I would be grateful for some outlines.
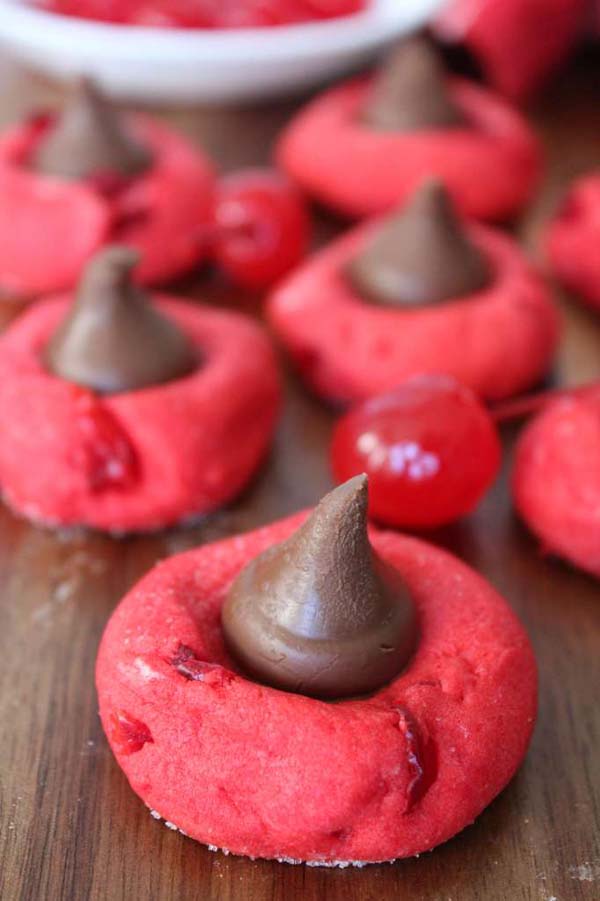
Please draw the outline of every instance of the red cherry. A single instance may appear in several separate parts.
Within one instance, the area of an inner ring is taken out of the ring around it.
[[[309,239],[309,221],[306,206],[296,188],[283,176],[273,170],[249,169],[224,177],[219,184],[214,212],[216,233],[214,245],[214,259],[238,285],[255,289],[269,286],[296,265],[304,255]]]
[[[140,751],[146,743],[153,743],[153,738],[147,725],[124,711],[116,711],[111,714],[109,725],[110,737],[120,753],[129,755]]]
[[[134,484],[139,475],[139,466],[137,456],[126,433],[117,420],[99,398],[89,392],[76,389],[77,393],[77,408],[75,421],[80,437],[76,452],[76,465],[84,470],[90,491],[94,493],[120,489],[126,490]]]
[[[307,18],[317,17],[320,18],[333,18],[346,16],[354,14],[363,10],[367,5],[366,0],[304,0],[306,6],[308,10]]]
[[[363,9],[367,0],[39,0],[46,9],[65,15],[102,21],[161,27],[206,28],[238,28],[287,24],[348,15]]]
[[[497,431],[490,415],[472,392],[449,377],[438,375],[414,377],[390,393],[371,399],[354,408],[337,422],[331,448],[331,460],[334,477],[340,482],[365,471],[370,479],[370,513],[374,518],[392,526],[411,527],[434,527],[450,522],[472,510],[493,480],[500,466],[501,452]]]
[[[220,665],[200,660],[192,649],[185,645],[180,643],[174,656],[170,661],[171,665],[185,678],[192,681],[201,681],[213,685],[226,685],[235,679],[234,674]]]

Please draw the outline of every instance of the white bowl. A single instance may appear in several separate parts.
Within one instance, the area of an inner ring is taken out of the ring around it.
[[[23,0],[0,0],[0,43],[19,60],[35,70],[61,79],[83,73],[92,76],[113,96],[145,101],[177,103],[253,100],[291,94],[326,81],[367,61],[379,49],[401,36],[425,24],[440,5],[441,0],[373,0],[368,10],[356,15],[317,23],[240,30],[213,30],[165,29],[103,24],[60,16],[37,9]]]

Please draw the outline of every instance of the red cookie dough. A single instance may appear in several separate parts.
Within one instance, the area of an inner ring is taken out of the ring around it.
[[[538,181],[542,169],[541,153],[538,141],[521,115],[489,91],[463,79],[449,79],[450,95],[472,124],[462,128],[422,130],[407,134],[374,130],[361,123],[358,116],[368,94],[370,82],[362,79],[347,82],[324,93],[297,115],[283,133],[277,149],[277,159],[282,168],[320,201],[349,216],[361,217],[385,211],[408,198],[426,177],[435,176],[443,181],[458,208],[467,215],[486,220],[503,220],[514,215],[527,203]]]
[[[443,40],[464,44],[473,55],[482,68],[486,78],[498,91],[515,100],[523,100],[541,87],[551,73],[563,62],[574,45],[580,32],[588,0],[447,0],[435,23],[435,34]]]
[[[548,227],[546,237],[546,249],[548,258],[555,275],[566,287],[578,294],[596,308],[600,307],[600,172],[577,179],[573,185],[556,216]]]
[[[348,403],[391,390],[411,375],[442,372],[451,375],[487,399],[500,399],[519,392],[535,383],[549,368],[559,337],[559,318],[544,283],[509,236],[480,225],[469,225],[470,238],[483,250],[491,264],[493,280],[489,287],[468,297],[419,308],[388,308],[367,303],[355,294],[342,269],[379,226],[378,221],[359,226],[312,258],[291,276],[273,293],[266,308],[271,324],[307,382],[316,393],[335,402]]]
[[[279,405],[279,387],[275,358],[267,337],[255,323],[243,316],[164,297],[155,300],[161,310],[173,318],[193,341],[204,361],[192,375],[161,385],[103,397],[49,374],[42,363],[41,352],[69,308],[71,299],[63,297],[40,302],[19,318],[0,338],[0,482],[5,500],[17,512],[34,521],[46,525],[84,525],[114,532],[156,529],[217,508],[238,494],[258,467],[270,443]]]
[[[512,483],[515,505],[524,520],[541,541],[544,549],[561,557],[600,578],[600,387],[552,402],[528,425],[517,447]]]
[[[426,543],[389,532],[370,533],[378,554],[402,572],[417,606],[420,623],[419,648],[402,674],[367,699],[329,703],[259,685],[236,673],[223,645],[219,614],[227,589],[238,571],[258,553],[289,536],[306,517],[303,513],[244,536],[195,549],[161,563],[126,596],[109,621],[98,654],[97,681],[101,718],[111,746],[132,787],[157,816],[202,842],[243,855],[332,865],[389,860],[429,850],[470,824],[510,780],[525,755],[536,716],[536,665],[526,634],[504,601],[483,579],[458,560]]]
[[[142,260],[135,277],[145,284],[161,283],[186,271],[198,262],[205,251],[213,201],[214,175],[207,158],[174,131],[148,117],[136,116],[129,119],[132,130],[153,153],[153,164],[148,171],[128,181],[108,176],[76,181],[47,176],[26,167],[26,162],[51,120],[45,117],[31,119],[4,132],[0,138],[0,293],[27,299],[39,294],[65,290],[75,283],[85,262],[105,243],[122,243],[139,250]]]

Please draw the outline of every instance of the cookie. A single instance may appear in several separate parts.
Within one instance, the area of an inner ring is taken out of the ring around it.
[[[543,550],[560,557],[595,576],[600,576],[600,390],[592,390],[565,397],[549,403],[526,428],[517,446],[512,481],[513,496],[516,508],[533,533],[539,538]]]
[[[466,48],[480,66],[487,81],[498,91],[515,101],[522,101],[542,87],[552,73],[564,62],[579,36],[587,5],[586,0],[473,0],[450,0],[443,8],[435,22],[434,30],[437,37],[452,44],[458,43]]]
[[[564,286],[578,295],[596,309],[600,308],[600,256],[597,251],[600,238],[600,174],[589,174],[575,181],[555,216],[548,225],[545,238],[546,254],[553,273]]]
[[[331,645],[322,635],[333,627],[330,616],[316,623],[306,602],[320,606],[328,589],[322,578],[311,579],[312,566],[333,544],[334,568],[349,551],[346,541],[328,541],[312,554],[324,531],[328,539],[343,506],[357,523],[367,508],[356,500],[365,483],[351,481],[323,500],[310,519],[302,513],[251,533],[195,549],[162,562],[128,593],[109,621],[100,646],[96,671],[101,720],[118,763],[153,815],[212,848],[244,855],[329,866],[355,865],[410,856],[433,848],[471,823],[509,781],[526,752],[536,713],[536,668],[529,642],[513,613],[493,589],[464,564],[438,548],[395,533],[369,530],[378,571],[415,605],[418,628],[416,647],[402,650],[401,670],[391,681],[366,695],[327,702],[307,694],[328,694],[328,670],[295,672],[294,648],[312,657],[332,653],[333,669],[351,646],[354,664],[335,679],[361,678],[359,660],[366,660],[370,629]],[[287,592],[277,593],[285,583],[308,615],[297,634],[290,606],[289,632],[267,625],[268,666],[258,680],[234,662],[235,623],[249,625],[236,634],[242,645],[264,625],[278,602],[285,605]],[[296,680],[297,692],[269,686],[287,667],[286,678]],[[281,583],[282,552],[284,570],[296,559],[298,580]],[[249,589],[267,592],[245,608],[238,603]],[[400,645],[374,647],[380,660]],[[358,589],[358,600],[371,591],[366,575]],[[292,634],[287,653],[273,653]],[[274,578],[269,585],[262,581],[266,568]],[[310,557],[298,560],[299,543]],[[350,593],[358,588],[355,579],[345,586]],[[413,628],[405,618],[400,630]]]
[[[153,530],[216,509],[239,493],[260,464],[270,444],[279,406],[279,383],[273,351],[262,329],[244,316],[160,295],[148,298],[128,281],[136,256],[124,248],[110,248],[88,265],[75,305],[70,295],[42,300],[13,323],[0,339],[0,416],[4,425],[0,439],[0,481],[5,500],[16,512],[39,524],[53,526],[83,525],[113,532]]]
[[[500,399],[522,391],[542,377],[550,365],[559,338],[559,318],[545,284],[510,237],[483,225],[454,223],[446,210],[440,227],[433,199],[424,214],[422,197],[418,197],[394,220],[376,220],[359,226],[312,257],[278,287],[268,300],[267,313],[271,326],[312,391],[332,402],[346,404],[394,389],[400,382],[417,373],[448,373],[486,399]],[[372,272],[375,266],[372,248],[379,239],[379,282],[406,293],[394,303],[386,302],[385,290],[380,284],[380,303],[366,293],[377,289]],[[418,220],[411,235],[402,225],[402,239],[394,240],[402,218]],[[450,290],[463,290],[467,283],[481,286],[463,296],[446,297],[446,280]],[[434,283],[443,264],[445,285]],[[464,230],[463,246],[457,246],[459,227]],[[487,276],[475,268],[487,264]],[[476,250],[480,256],[477,265],[471,257]],[[404,250],[411,245],[410,259]],[[355,261],[362,260],[359,273]]]
[[[464,79],[436,75],[436,85],[432,88],[434,62],[422,63],[423,50],[419,47],[406,61],[390,61],[391,76],[384,71],[378,78],[349,80],[321,94],[297,114],[283,132],[276,149],[276,158],[283,169],[321,203],[349,217],[364,217],[384,212],[405,201],[426,177],[435,176],[442,180],[462,213],[483,220],[506,220],[520,211],[528,201],[538,181],[542,166],[540,146],[526,120],[505,101],[489,90]],[[391,116],[374,123],[365,116],[383,90],[392,94],[391,111],[410,109],[410,117]],[[421,115],[424,99],[442,91],[447,95],[442,116],[438,103],[430,116]],[[449,121],[448,103],[456,110],[457,121]],[[401,69],[395,84],[390,85],[397,69]]]
[[[0,293],[28,300],[40,294],[60,291],[73,287],[87,259],[104,244],[119,242],[137,249],[142,257],[137,276],[143,284],[160,284],[192,268],[207,250],[207,229],[211,219],[214,184],[213,168],[205,155],[169,127],[149,117],[139,115],[119,118],[93,86],[84,81],[75,93],[62,116],[37,115],[10,128],[0,136],[0,187],[3,199],[0,209]]]

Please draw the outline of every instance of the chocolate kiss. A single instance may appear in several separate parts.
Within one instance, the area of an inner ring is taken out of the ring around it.
[[[52,337],[45,351],[45,361],[49,370],[57,376],[101,393],[113,393],[130,391],[156,384],[161,384],[188,374],[198,365],[199,360],[190,342],[177,326],[154,308],[142,290],[133,284],[131,274],[139,259],[137,252],[129,248],[115,245],[104,249],[89,263],[81,280],[77,297],[70,312]]]
[[[367,536],[367,476],[354,477],[325,496],[309,518],[288,540],[263,552],[241,571],[230,590],[221,614],[225,641],[235,659],[251,676],[278,688],[323,698],[340,698],[369,692],[390,681],[405,665],[415,644],[416,624],[414,607],[400,574],[376,555]]]
[[[426,39],[417,37],[402,43],[389,57],[378,74],[361,117],[364,122],[376,129],[405,132],[433,128],[454,127],[465,124],[465,117],[452,101],[447,92],[445,71],[441,61],[433,47]]]
[[[90,80],[85,78],[78,81],[70,101],[55,125],[41,140],[33,156],[32,167],[42,173],[69,179],[80,179],[100,173],[117,174],[127,178],[140,174],[151,165],[151,153],[130,135],[115,109]]]
[[[434,180],[424,184],[413,196],[408,205],[385,222],[368,245],[348,264],[346,272],[356,291],[365,299],[378,304],[390,306],[419,306],[467,296],[483,289],[490,281],[489,267],[485,258],[469,239],[443,186]]]

